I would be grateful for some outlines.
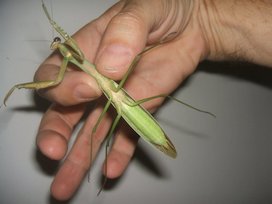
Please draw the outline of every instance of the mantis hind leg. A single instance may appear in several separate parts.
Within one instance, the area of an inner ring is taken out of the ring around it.
[[[120,121],[121,117],[121,114],[118,114],[114,121],[108,134],[106,140],[105,157],[105,167],[104,165],[105,171],[105,175],[103,179],[103,182],[100,189],[97,194],[98,197],[99,195],[102,191],[106,184],[107,180],[107,167],[108,169],[107,162],[108,164],[108,159],[107,154],[108,156],[108,150],[110,145],[110,141],[112,137],[114,131],[117,126],[119,121]]]
[[[58,85],[63,80],[66,69],[67,69],[68,59],[64,58],[60,67],[60,69],[56,79],[55,80],[51,80],[34,82],[30,82],[18,84],[13,86],[6,95],[4,99],[3,103],[5,106],[8,99],[15,89],[22,89],[20,88],[29,89],[33,89],[37,90],[47,88]]]
[[[97,129],[99,125],[106,113],[110,106],[111,102],[111,100],[108,100],[100,115],[97,120],[97,121],[94,126],[91,133],[90,144],[91,149],[90,150],[90,161],[92,162],[93,158],[93,154],[92,156],[93,153],[92,150],[93,152],[93,142],[92,138],[93,134],[95,134]],[[90,176],[91,178],[90,172],[89,170],[88,177],[88,182],[90,182]]]
[[[107,158],[108,150],[110,143],[111,136],[112,136],[114,131],[117,126],[119,121],[120,121],[121,115],[122,114],[118,112],[117,116],[116,117],[113,122],[108,134],[107,133],[106,140],[105,157],[105,172],[106,176],[105,176],[101,187],[97,194],[98,196],[102,191],[103,189],[106,184],[107,180],[107,164],[108,160]],[[106,104],[95,125],[92,131],[92,135],[95,133],[99,125],[106,113],[109,108],[111,103],[111,99],[109,99]],[[92,162],[92,144],[92,137],[91,139],[91,152],[90,150],[91,155],[90,157]],[[90,181],[90,173],[89,171],[88,177],[88,181]]]
[[[141,99],[127,105],[134,106],[136,106],[141,104],[152,100],[158,98],[168,98],[177,102],[188,107],[197,111],[200,112],[207,114],[213,117],[217,117],[214,114],[208,111],[203,110],[193,106],[178,99],[172,96],[170,96],[166,94],[162,94],[158,95],[142,99]]]

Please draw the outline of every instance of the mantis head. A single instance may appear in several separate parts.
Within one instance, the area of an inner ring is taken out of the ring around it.
[[[61,42],[61,38],[57,37],[56,36],[50,46],[51,51],[52,50],[56,50],[58,47],[58,46]]]

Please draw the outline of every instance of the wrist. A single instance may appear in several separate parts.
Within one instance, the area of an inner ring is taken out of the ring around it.
[[[207,57],[205,58],[212,60],[240,60],[247,61],[263,65],[270,66],[272,65],[272,60],[269,53],[272,53],[272,43],[267,39],[270,39],[272,30],[270,25],[272,23],[270,11],[272,7],[271,3],[268,3],[260,0],[256,1],[241,0],[241,1],[230,0],[226,1],[216,0],[198,0],[199,4],[198,21],[202,31],[205,41]]]
[[[238,41],[238,37],[232,24],[232,17],[228,13],[228,9],[230,2],[213,0],[199,0],[199,7],[197,17],[202,34],[205,41],[205,48],[206,58],[210,60],[226,60],[230,59],[237,58],[237,52],[234,43],[236,41]]]

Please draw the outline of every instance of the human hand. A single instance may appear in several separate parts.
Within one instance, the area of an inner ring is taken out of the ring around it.
[[[172,33],[177,32],[176,38],[156,48],[142,57],[140,62],[131,75],[124,87],[136,100],[163,93],[170,93],[190,74],[194,71],[199,61],[205,58],[207,52],[203,35],[194,14],[196,6],[193,1],[171,0],[130,0],[128,1],[120,1],[100,17],[84,27],[73,36],[89,61],[94,62],[100,73],[115,80],[120,80],[126,71],[133,59],[145,46],[157,42]],[[86,103],[98,98],[101,94],[96,82],[85,73],[77,71],[71,67],[67,72],[62,83],[55,87],[40,91],[42,95],[54,103],[44,115],[39,128],[37,139],[38,146],[43,154],[52,159],[59,160],[66,156],[68,144],[74,127],[79,121],[86,109]],[[102,109],[100,102],[96,109],[90,113],[72,148],[57,174],[53,182],[51,189],[53,196],[60,200],[67,199],[73,195],[91,165],[90,154],[94,157],[110,126],[111,120],[110,115],[105,116],[92,138],[93,149],[91,149],[90,142],[91,131]],[[132,131],[122,126],[117,130],[115,139],[107,160],[107,177],[116,178],[124,172],[135,150],[137,139],[130,136]],[[48,79],[54,79],[57,74],[62,59],[58,53],[54,53],[41,65],[36,74],[35,79],[37,81]],[[143,104],[148,110],[153,111],[162,103],[163,99],[157,99]]]

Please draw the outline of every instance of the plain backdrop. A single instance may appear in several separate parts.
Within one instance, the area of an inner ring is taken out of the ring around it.
[[[175,96],[200,108],[211,111],[217,115],[215,119],[204,114],[196,112],[171,101],[167,102],[155,116],[176,146],[178,153],[177,159],[172,160],[140,140],[136,155],[126,172],[121,178],[109,183],[108,188],[99,197],[95,196],[101,184],[101,166],[104,155],[102,151],[93,169],[91,183],[85,179],[75,197],[67,203],[115,204],[119,203],[136,204],[142,203],[155,204],[161,203],[184,204],[263,204],[272,203],[271,167],[272,159],[271,141],[272,127],[272,71],[268,69],[251,65],[239,63],[218,63],[204,62],[199,67],[198,71],[193,75],[175,92]],[[62,203],[51,198],[49,192],[50,184],[58,167],[58,163],[48,160],[38,152],[35,143],[35,138],[40,119],[49,103],[34,95],[32,91],[21,90],[15,92],[8,102],[8,107],[0,109],[0,204],[16,204],[20,203],[31,204],[55,204]],[[41,61],[50,54],[49,46],[52,39],[52,30],[44,14],[39,0],[0,0],[0,99],[4,98],[5,94],[13,84],[23,82],[32,81],[33,75]],[[52,1],[54,19],[69,33],[73,33],[85,24],[100,15],[116,1],[112,0],[83,0],[79,1],[65,0]],[[45,1],[51,11],[51,1]]]

